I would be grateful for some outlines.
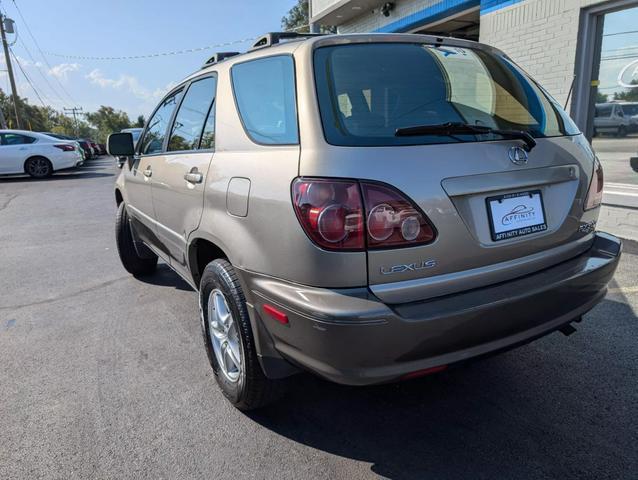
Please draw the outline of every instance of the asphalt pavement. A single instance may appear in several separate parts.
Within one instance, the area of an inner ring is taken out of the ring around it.
[[[0,180],[0,479],[73,478],[355,479],[381,477],[399,479],[635,479],[638,475],[638,330],[637,243],[626,242],[624,256],[607,298],[588,315],[570,338],[557,333],[510,352],[426,378],[398,384],[364,388],[339,387],[306,374],[294,378],[289,396],[265,410],[247,415],[230,407],[216,386],[202,344],[195,293],[164,265],[151,279],[135,280],[120,267],[113,239],[115,208],[112,186],[117,172],[112,160],[104,157],[76,171],[37,181],[22,177]]]

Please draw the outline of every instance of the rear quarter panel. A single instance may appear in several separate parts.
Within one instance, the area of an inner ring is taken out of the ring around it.
[[[190,236],[189,242],[202,238],[211,241],[224,251],[235,267],[303,284],[324,287],[343,287],[364,286],[367,282],[366,253],[331,253],[317,248],[304,233],[293,210],[291,198],[291,183],[298,176],[300,145],[274,146],[259,145],[248,139],[236,110],[230,79],[230,65],[225,62],[218,66],[218,82],[216,138],[216,148],[206,181],[203,213],[199,228]],[[234,176],[251,180],[246,217],[230,214],[227,207],[228,184]],[[299,103],[299,116],[307,115],[303,105]],[[250,54],[241,61],[251,59]]]

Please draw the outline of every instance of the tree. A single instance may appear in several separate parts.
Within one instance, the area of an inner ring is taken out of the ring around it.
[[[282,20],[281,22],[282,28],[286,31],[293,31],[306,33],[309,32],[309,0],[298,0],[298,4],[294,6]]]
[[[608,101],[608,97],[607,95],[602,93],[599,91],[597,91],[596,102],[597,103],[605,103]]]
[[[282,28],[286,31],[292,31],[300,33],[307,33],[310,31],[309,26],[310,21],[309,6],[309,0],[298,0],[298,4],[291,8],[287,15],[283,17],[281,22]],[[336,28],[328,26],[321,26],[321,33],[336,33]]]
[[[44,132],[52,132],[82,138],[91,138],[104,143],[109,134],[131,126],[129,118],[126,113],[104,105],[96,112],[86,114],[86,119],[78,118],[77,125],[73,118],[48,106],[31,105],[26,98],[17,97],[17,106],[23,129]],[[5,93],[0,88],[0,106],[9,128],[16,128],[13,98]],[[145,121],[144,116],[140,115],[137,119],[136,125],[143,126]]]
[[[143,128],[145,125],[146,121],[144,115],[139,115],[137,118],[137,120],[134,126],[139,128]]]
[[[638,80],[632,80],[631,85],[636,85],[636,88],[630,88],[625,91],[621,92],[616,92],[614,95],[614,100],[631,101],[633,102],[638,101]]]
[[[86,118],[89,123],[97,129],[97,139],[103,143],[105,143],[108,135],[114,132],[118,132],[123,129],[130,127],[131,122],[128,116],[125,112],[118,110],[108,106],[102,106],[95,112],[86,114]]]

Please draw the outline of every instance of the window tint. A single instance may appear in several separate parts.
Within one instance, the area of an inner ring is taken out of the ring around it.
[[[241,118],[248,135],[256,142],[266,144],[298,144],[298,137],[294,65],[291,56],[276,56],[235,65],[232,69],[232,78],[235,96]]]
[[[162,152],[163,144],[171,117],[182,91],[179,91],[164,100],[148,123],[148,128],[141,144],[140,152],[143,154],[150,154]]]
[[[175,151],[194,150],[199,148],[200,139],[208,113],[214,100],[216,84],[216,79],[212,76],[192,83],[187,91],[176,115],[172,130],[171,136],[169,140],[168,151]],[[208,146],[203,148],[213,148]],[[206,142],[210,143],[210,139]]]
[[[622,106],[623,110],[625,114],[631,116],[638,115],[638,105],[636,104],[627,104]]]
[[[327,141],[333,145],[356,146],[380,146],[464,142],[501,139],[496,135],[417,136],[399,137],[395,135],[397,129],[414,126],[443,124],[449,122],[475,124],[503,130],[512,129],[525,131],[536,137],[544,137],[577,134],[578,129],[551,97],[526,76],[517,66],[503,57],[476,49],[453,47],[440,47],[424,44],[392,43],[376,43],[332,46],[319,48],[314,53],[315,76],[322,120]]]
[[[598,117],[610,117],[612,113],[612,106],[597,106],[595,110],[595,116]]]
[[[12,133],[6,133],[1,135],[1,144],[9,146],[12,145],[30,144],[35,142],[36,139],[32,137],[24,135]]]

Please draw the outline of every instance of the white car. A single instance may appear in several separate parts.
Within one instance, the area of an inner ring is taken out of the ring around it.
[[[82,160],[82,155],[74,141],[63,140],[39,133],[19,130],[0,130],[0,175],[26,173],[36,178],[43,178],[49,176],[55,171],[76,167]]]

